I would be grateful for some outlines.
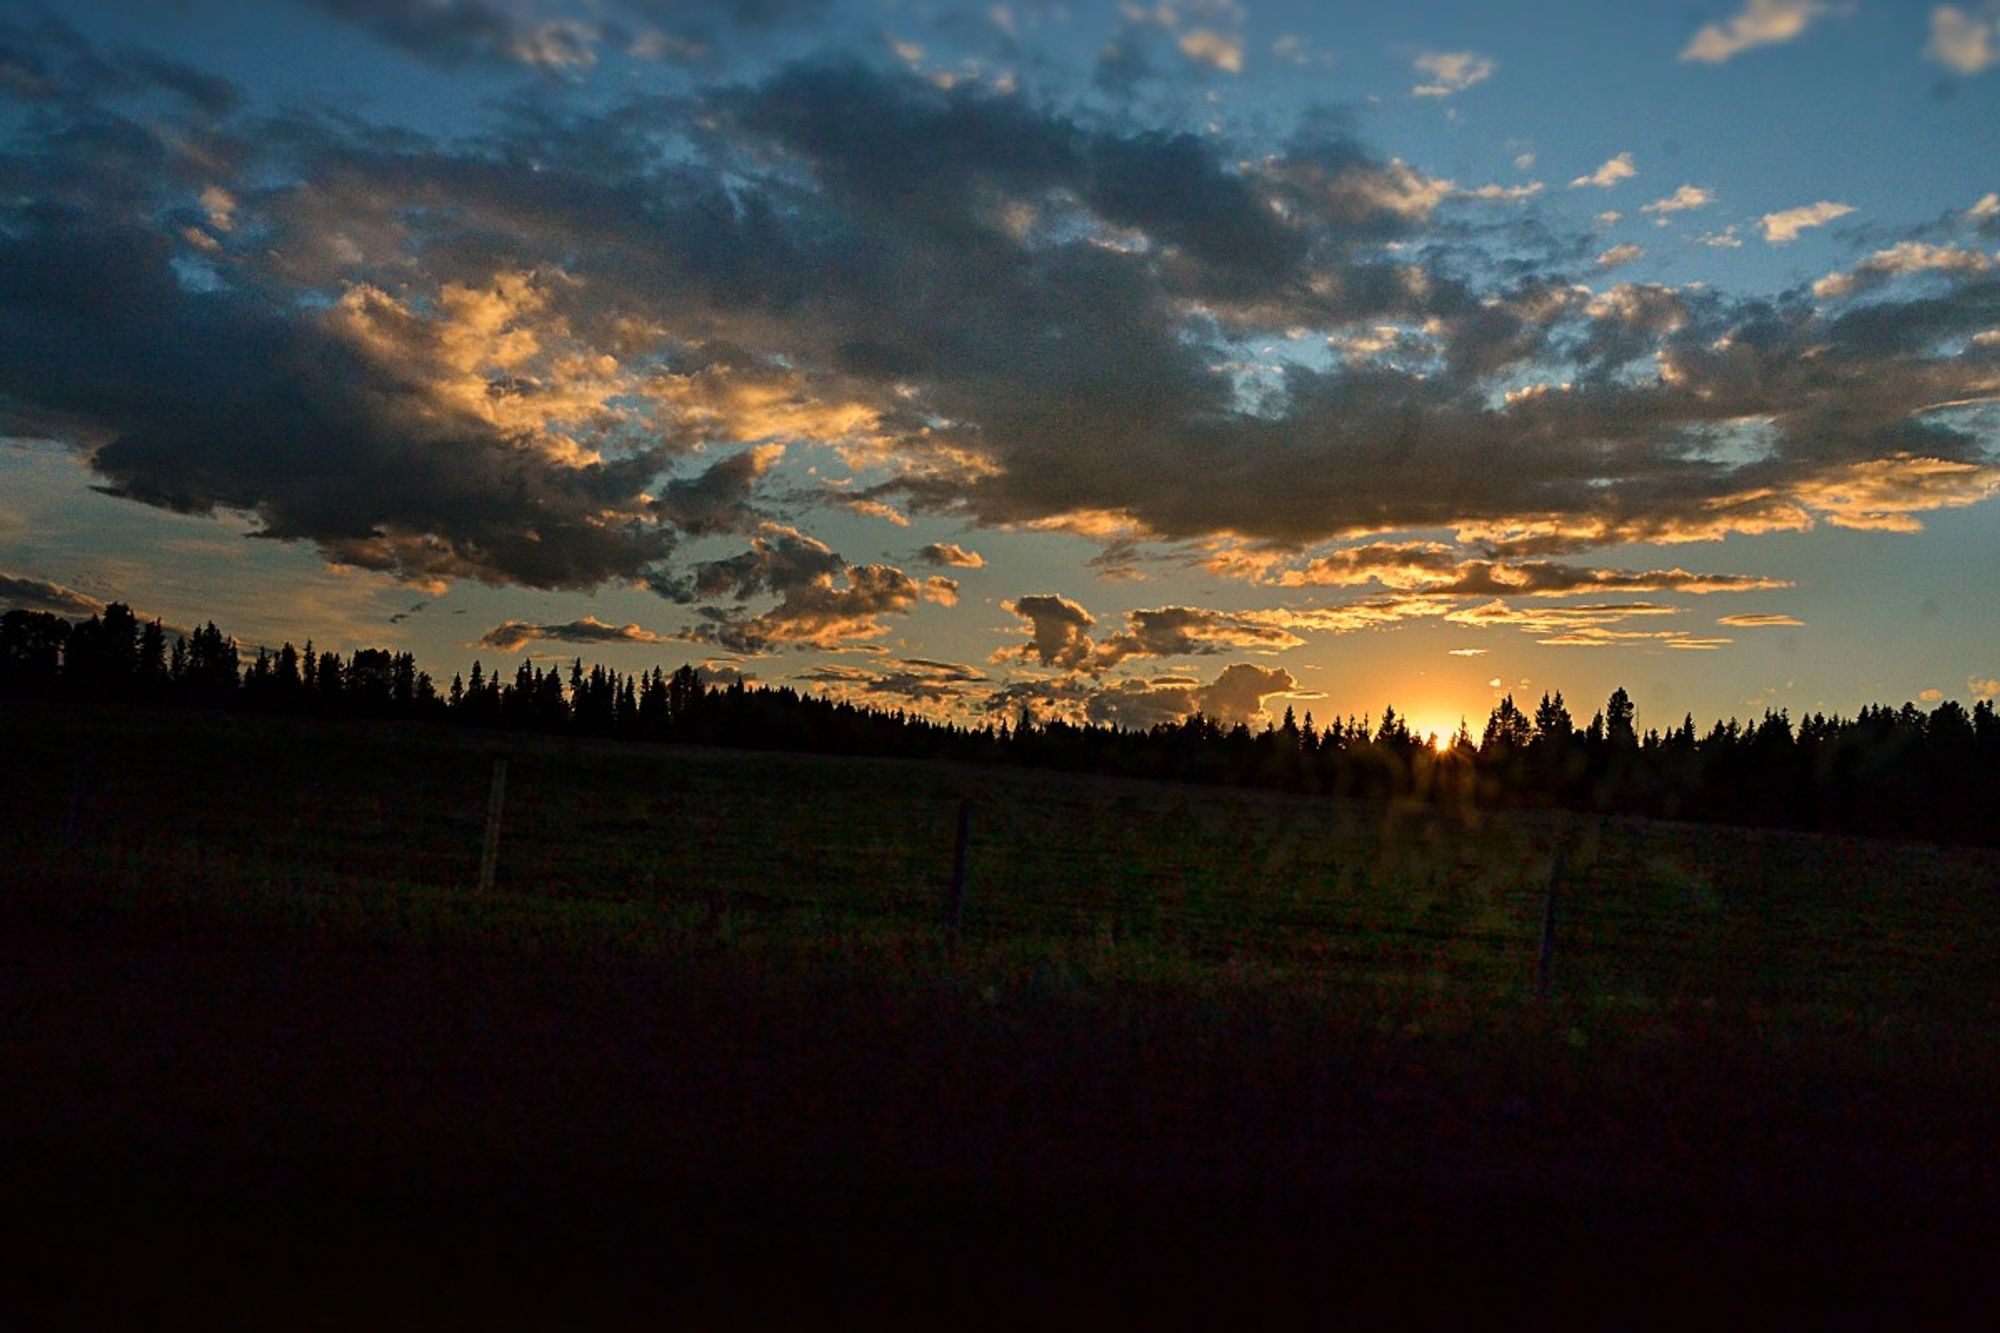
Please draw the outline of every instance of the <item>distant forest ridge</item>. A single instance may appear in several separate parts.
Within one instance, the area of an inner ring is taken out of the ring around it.
[[[0,697],[410,720],[496,730],[861,755],[936,758],[1364,798],[1454,802],[1492,808],[1541,807],[2000,846],[2000,719],[1992,702],[1864,707],[1853,719],[1770,711],[1754,724],[1718,721],[1701,733],[1690,714],[1675,728],[1637,732],[1635,704],[1621,687],[1581,726],[1556,692],[1525,711],[1509,696],[1495,706],[1476,740],[1464,726],[1449,743],[1434,748],[1390,707],[1379,718],[1316,720],[1287,710],[1281,724],[1224,727],[1199,713],[1140,732],[1031,717],[1026,711],[972,727],[805,694],[788,687],[707,684],[692,666],[630,674],[575,661],[566,672],[523,661],[509,679],[477,662],[442,688],[406,654],[362,648],[347,656],[287,644],[250,659],[211,622],[182,636],[117,604],[74,624],[48,611],[11,610],[0,617]]]

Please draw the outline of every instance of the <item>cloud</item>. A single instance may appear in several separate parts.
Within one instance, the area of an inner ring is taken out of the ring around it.
[[[979,553],[948,542],[933,542],[924,546],[918,554],[918,559],[933,566],[981,569],[987,562]]]
[[[1627,242],[1614,246],[1599,254],[1594,262],[1594,266],[1601,271],[1620,266],[1636,261],[1644,255],[1644,249],[1636,244]]]
[[[1908,456],[1863,461],[1824,476],[1810,502],[1835,526],[1863,530],[1915,532],[1923,526],[1913,515],[1931,510],[1972,506],[2000,494],[2000,465]]]
[[[898,527],[910,527],[910,518],[900,510],[891,505],[875,500],[857,496],[843,495],[837,492],[822,493],[822,497],[830,503],[862,516],[878,519]]]
[[[86,618],[103,612],[106,603],[95,597],[53,582],[26,576],[0,572],[0,604],[7,608],[52,613],[65,618]]]
[[[598,0],[582,9],[592,17],[542,17],[533,6],[512,0],[304,0],[311,5],[441,69],[457,71],[481,67],[523,69],[553,75],[576,76],[596,66],[600,47],[619,47],[635,59],[693,61],[710,54],[720,34],[755,32],[819,15],[827,8],[827,0],[706,0],[699,4],[662,3],[658,0]]]
[[[1774,613],[1744,613],[1719,617],[1717,623],[1725,626],[1745,628],[1758,627],[1793,627],[1802,626],[1805,622],[1789,615]]]
[[[510,63],[550,71],[586,69],[596,62],[594,46],[601,33],[593,24],[561,19],[536,22],[517,11],[482,0],[424,0],[419,4],[400,0],[308,0],[317,7],[364,28],[381,39],[447,69],[488,62]]]
[[[1971,76],[2000,65],[2000,20],[1991,16],[1979,17],[1951,5],[1939,5],[1931,13],[1931,39],[1925,51],[1926,57],[1957,74]]]
[[[919,583],[897,568],[883,565],[846,565],[843,584],[831,573],[823,573],[785,586],[777,604],[761,614],[749,615],[735,609],[711,606],[700,608],[701,620],[683,635],[693,641],[714,643],[738,653],[757,654],[779,647],[836,651],[862,646],[890,632],[880,616],[907,613],[922,599],[948,602],[955,598],[957,584],[942,578]]]
[[[247,510],[261,519],[260,537],[312,541],[334,562],[396,573],[417,583],[456,578],[548,588],[586,588],[642,570],[673,549],[672,531],[643,521],[642,486],[664,461],[657,449],[610,461],[509,419],[508,389],[470,402],[461,392],[453,358],[481,358],[500,376],[509,367],[504,336],[474,351],[486,313],[448,287],[438,313],[426,318],[357,287],[341,304],[315,311],[280,309],[248,294],[188,290],[174,277],[168,244],[158,235],[83,215],[57,213],[30,220],[0,241],[0,390],[40,414],[48,431],[89,443],[91,464],[112,494],[184,513]],[[517,285],[486,303],[535,308],[530,288]]]
[[[1419,597],[1512,596],[1562,597],[1611,591],[1672,591],[1696,594],[1758,590],[1791,585],[1756,575],[1694,573],[1678,568],[1646,571],[1598,569],[1537,560],[1505,561],[1465,557],[1447,544],[1431,542],[1376,542],[1348,548],[1269,575],[1268,580],[1287,587],[1378,585]]]
[[[1241,37],[1233,34],[1224,34],[1206,29],[1192,29],[1181,35],[1177,45],[1182,53],[1191,60],[1233,74],[1242,73],[1244,50]]]
[[[458,578],[555,590],[637,582],[687,602],[711,640],[814,632],[759,602],[949,596],[903,573],[856,592],[838,554],[768,528],[775,475],[830,459],[861,478],[845,495],[930,521],[1073,534],[1129,555],[1147,543],[1219,542],[1297,554],[1374,535],[1451,532],[1499,562],[1636,542],[1684,542],[1842,521],[1899,522],[1983,496],[1991,431],[1946,406],[1990,395],[1996,276],[1968,260],[1925,260],[1923,281],[1838,307],[1656,284],[1580,287],[1599,245],[1511,218],[1504,237],[1453,216],[1451,180],[1361,143],[1349,118],[1315,111],[1272,144],[1148,127],[1092,103],[1002,93],[971,79],[943,89],[906,70],[825,58],[689,74],[684,96],[499,99],[477,140],[382,133],[305,110],[276,129],[224,108],[219,126],[179,93],[119,91],[47,58],[26,73],[40,130],[0,153],[0,417],[8,431],[65,441],[115,496],[183,513],[247,513],[263,536],[423,584]],[[1435,612],[1384,598],[1319,611],[1327,631]],[[751,538],[749,555],[686,563],[690,537]],[[1919,486],[1883,484],[1910,459],[1943,466]],[[145,101],[177,107],[171,150]]]
[[[1588,187],[1610,188],[1622,180],[1636,176],[1637,172],[1633,162],[1633,155],[1629,150],[1618,154],[1602,163],[1595,171],[1575,178],[1569,183],[1572,189]]]
[[[1092,665],[1102,670],[1131,657],[1169,657],[1212,654],[1243,650],[1273,652],[1297,646],[1305,642],[1282,627],[1260,620],[1253,615],[1182,606],[1130,611],[1125,632],[1105,639],[1098,647]]]
[[[1538,634],[1604,630],[1628,620],[1672,616],[1679,613],[1673,606],[1651,602],[1595,603],[1588,604],[1515,606],[1497,598],[1483,604],[1451,610],[1443,616],[1447,622],[1480,628],[1511,627]]]
[[[1264,700],[1272,695],[1290,692],[1296,688],[1296,680],[1283,668],[1268,668],[1246,663],[1237,663],[1226,667],[1214,681],[1194,692],[1195,703],[1204,714],[1225,725],[1252,721],[1262,716]]]
[[[1995,269],[1995,262],[1979,251],[1954,246],[1905,241],[1869,256],[1847,272],[1830,274],[1814,283],[1812,290],[1815,296],[1823,300],[1847,296],[1872,289],[1899,277],[1925,272],[1947,274],[1982,275]]]
[[[1451,609],[1451,602],[1410,596],[1376,598],[1334,606],[1287,607],[1242,613],[1245,617],[1293,631],[1342,634],[1390,626],[1406,620],[1443,616]]]
[[[1447,613],[1446,621],[1483,628],[1515,628],[1533,637],[1538,645],[1564,647],[1620,647],[1653,646],[1679,650],[1708,651],[1732,644],[1730,638],[1694,635],[1680,628],[1626,628],[1625,622],[1636,620],[1644,623],[1678,614],[1674,607],[1648,602],[1516,607],[1499,600]]]
[[[923,599],[948,605],[956,601],[958,583],[938,576],[920,582],[896,567],[876,564],[851,565],[822,541],[782,524],[766,523],[748,549],[734,556],[697,563],[684,575],[656,578],[653,587],[662,595],[682,604],[701,602],[695,624],[681,634],[692,641],[718,644],[738,653],[757,654],[779,646],[836,650],[862,645],[889,632],[881,616],[908,613]],[[761,613],[751,614],[743,604],[773,594],[778,602]],[[735,605],[717,603],[727,596]]]
[[[1982,678],[1976,675],[1969,675],[1967,679],[1967,688],[1976,699],[1991,699],[2000,698],[2000,677],[1992,676]]]
[[[49,613],[71,621],[87,619],[103,613],[107,605],[105,601],[90,594],[47,580],[0,571],[0,610],[18,610]],[[161,619],[168,635],[189,635],[189,627],[134,609],[135,618],[142,624]]]
[[[752,447],[718,460],[696,476],[669,481],[652,504],[653,513],[687,533],[699,535],[737,531],[762,520],[746,503],[756,484],[784,454],[782,445],[769,444]]]
[[[1673,194],[1641,206],[1641,212],[1663,215],[1705,207],[1714,202],[1714,195],[1709,189],[1684,183]]]
[[[826,692],[845,698],[892,697],[919,703],[938,704],[970,699],[981,692],[973,688],[984,684],[987,678],[976,669],[959,664],[928,659],[915,658],[890,661],[880,668],[837,664],[821,666],[799,674],[798,679],[826,687]]]
[[[1490,79],[1498,67],[1494,60],[1474,52],[1429,52],[1421,54],[1414,60],[1414,67],[1422,74],[1430,76],[1431,82],[1420,84],[1412,88],[1413,95],[1427,97],[1447,97]]]
[[[1221,726],[1254,725],[1264,719],[1264,701],[1274,695],[1287,694],[1297,689],[1297,682],[1288,671],[1239,662],[1225,667],[1215,680],[1204,685],[1186,677],[1170,677],[1150,681],[1131,679],[1112,682],[1093,690],[1084,701],[1084,715],[1093,723],[1137,730],[1179,721],[1198,711]]]
[[[1178,605],[1127,612],[1125,630],[1096,642],[1091,633],[1098,621],[1079,604],[1057,595],[1031,595],[1002,605],[1027,623],[1028,641],[996,652],[991,660],[1032,662],[1041,666],[1100,674],[1132,658],[1162,658],[1209,655],[1242,650],[1274,652],[1298,646],[1305,642],[1268,613],[1222,611]]]
[[[1621,646],[1655,646],[1693,650],[1715,650],[1735,640],[1690,634],[1677,628],[1613,628],[1622,620],[1646,614],[1672,614],[1671,606],[1651,606],[1642,602],[1628,606],[1580,606],[1565,609],[1595,614],[1542,614],[1533,611],[1518,615],[1490,605],[1480,609],[1481,614],[1464,618],[1463,623],[1518,627],[1547,648],[1617,648]]]
[[[1043,722],[1056,718],[1074,722],[1084,722],[1087,701],[1104,687],[1086,678],[1066,675],[1057,677],[1039,677],[1013,678],[1006,684],[989,692],[980,705],[986,713],[1010,717],[1023,712]]]
[[[46,106],[95,98],[138,98],[156,94],[166,97],[174,113],[192,112],[203,118],[222,118],[240,108],[241,92],[229,80],[140,48],[101,51],[47,6],[12,6],[20,21],[0,20],[0,98]]]
[[[832,577],[845,567],[845,561],[823,542],[796,529],[770,521],[751,540],[750,548],[734,556],[697,563],[688,575],[656,582],[655,590],[677,602],[685,603],[729,596],[740,602],[765,593],[781,595]]]
[[[1094,646],[1088,632],[1097,622],[1081,605],[1055,594],[1035,594],[1021,597],[1003,604],[1004,608],[1029,623],[1029,641],[1025,644],[995,653],[993,661],[1013,659],[1036,662],[1043,666],[1075,670],[1087,669],[1094,655]]]
[[[1720,64],[1752,48],[1790,41],[1803,34],[1818,18],[1831,11],[1831,6],[1818,0],[1750,0],[1744,10],[1722,23],[1711,23],[1701,27],[1679,57],[1683,61]]]
[[[1448,655],[1460,657],[1474,657],[1487,654],[1489,650],[1482,648],[1455,648],[1448,651]]]
[[[740,684],[747,686],[755,683],[757,678],[754,672],[744,671],[742,662],[723,659],[708,659],[694,666],[698,681],[706,688],[730,688]]]
[[[578,620],[560,624],[537,624],[515,620],[508,620],[488,631],[478,642],[481,646],[494,648],[507,653],[517,652],[533,641],[596,645],[657,644],[671,641],[633,624],[614,626],[587,615]]]
[[[1545,187],[1541,181],[1531,181],[1520,185],[1510,186],[1494,183],[1459,191],[1460,197],[1492,201],[1518,201],[1532,198],[1540,194]]]
[[[1758,221],[1766,241],[1773,244],[1785,244],[1794,240],[1805,230],[1821,226],[1855,211],[1851,205],[1827,201],[1821,201],[1814,204],[1764,215]]]

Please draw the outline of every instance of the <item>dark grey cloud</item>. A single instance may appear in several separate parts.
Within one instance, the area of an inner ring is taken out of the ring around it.
[[[103,599],[62,584],[36,577],[0,572],[0,609],[50,613],[72,621],[86,619],[103,613],[107,605]],[[147,613],[134,611],[138,622],[160,621],[168,635],[186,635],[192,632],[188,627]]]
[[[538,624],[510,619],[488,631],[479,641],[479,645],[515,653],[533,642],[555,642],[587,645],[658,644],[670,641],[635,624],[611,625],[588,615],[577,620],[558,624]]]
[[[996,660],[1015,658],[1044,666],[1075,670],[1086,669],[1094,659],[1095,649],[1089,632],[1096,622],[1094,617],[1081,605],[1059,595],[1037,594],[1024,596],[1004,604],[1006,609],[1028,623],[1029,642],[996,654]]]
[[[709,603],[698,608],[698,621],[685,635],[693,641],[715,643],[738,653],[759,654],[780,647],[832,649],[869,648],[868,642],[888,632],[880,617],[909,613],[922,599],[952,605],[959,587],[953,580],[936,576],[920,581],[892,565],[849,564],[824,543],[779,524],[768,524],[746,551],[731,557],[696,564],[687,576],[655,584],[659,591],[677,601]],[[743,604],[766,595],[775,595],[777,602],[761,613],[751,614]],[[716,604],[726,596],[734,604]]]
[[[70,424],[77,439],[100,440],[90,460],[110,493],[179,512],[250,511],[262,521],[261,537],[315,541],[332,559],[421,579],[464,577],[542,587],[587,587],[634,574],[673,549],[670,530],[633,522],[640,489],[662,466],[657,454],[578,466],[554,459],[470,416],[443,410],[406,379],[314,321],[251,295],[188,290],[176,280],[168,241],[152,232],[45,211],[0,240],[0,395]]]
[[[1020,661],[1046,667],[1100,674],[1130,659],[1210,655],[1238,651],[1280,651],[1305,642],[1266,614],[1232,612],[1178,605],[1128,612],[1125,631],[1096,640],[1091,633],[1098,622],[1083,606],[1060,595],[1040,594],[1020,597],[1002,605],[1026,623],[1028,641],[997,651],[993,661]]]
[[[1084,703],[1084,715],[1090,722],[1141,731],[1162,723],[1172,723],[1198,712],[1224,726],[1261,723],[1266,699],[1295,690],[1298,684],[1288,671],[1239,662],[1223,669],[1214,681],[1204,685],[1188,677],[1169,677],[1152,680],[1129,679],[1108,683],[1089,694]]]
[[[707,606],[705,633],[775,643],[749,599],[802,597],[780,621],[837,623],[839,598],[892,605],[915,580],[852,574],[833,551],[767,535],[768,550],[671,570],[678,534],[758,530],[759,447],[816,439],[861,450],[892,477],[851,496],[991,524],[1060,523],[1110,540],[1231,538],[1299,549],[1362,531],[1443,527],[1498,558],[1831,523],[1890,527],[2000,486],[1989,428],[1939,407],[1989,392],[1996,350],[1972,338],[2000,324],[2000,277],[1965,266],[1879,274],[1866,302],[1817,300],[1806,289],[1755,302],[1641,285],[1583,291],[1578,260],[1508,270],[1478,233],[1442,218],[1452,184],[1365,146],[1339,118],[1312,119],[1275,154],[1162,130],[1072,104],[849,62],[792,64],[757,80],[585,109],[550,96],[519,97],[483,135],[447,142],[302,114],[254,123],[177,72],[97,57],[71,35],[2,47],[0,86],[43,109],[0,161],[0,415],[76,443],[114,494],[178,510],[244,509],[275,539],[312,541],[333,558],[424,580],[463,577],[555,588],[633,579]],[[326,0],[463,59],[512,41],[518,10],[467,0],[423,8]],[[181,108],[174,134],[124,111],[92,62],[123,70]],[[792,6],[751,7],[715,21],[776,20]],[[695,474],[681,461],[707,446],[729,451]],[[615,7],[628,28],[665,13]]]
[[[674,600],[685,602],[731,597],[739,603],[766,593],[782,596],[831,578],[846,568],[846,562],[825,543],[783,525],[771,524],[765,532],[753,538],[750,548],[738,555],[696,564],[683,582],[667,590]]]
[[[449,65],[477,57],[491,58],[503,55],[516,30],[515,20],[484,0],[428,0],[424,3],[408,3],[404,0],[307,0],[312,6],[368,29],[387,40]]]
[[[747,503],[758,480],[772,467],[782,450],[774,445],[746,450],[720,459],[696,476],[669,481],[653,504],[655,512],[685,533],[700,535],[740,530],[762,519]]]
[[[41,10],[13,20],[0,15],[0,96],[32,103],[64,101],[80,107],[91,98],[143,96],[150,93],[167,93],[189,109],[216,118],[236,110],[242,102],[239,91],[228,79],[140,48],[103,52],[51,10]]]
[[[0,605],[10,609],[49,612],[67,618],[85,618],[102,612],[106,604],[100,599],[54,582],[29,576],[0,572]]]
[[[382,40],[449,70],[480,63],[514,64],[547,69],[576,68],[594,63],[600,28],[573,14],[564,17],[531,15],[521,7],[488,0],[305,0],[309,5],[365,29]]]
[[[929,659],[904,659],[887,662],[880,668],[866,666],[828,665],[801,673],[798,679],[828,687],[837,694],[899,698],[921,703],[945,703],[981,697],[985,692],[978,689],[988,679],[972,667]]]
[[[1097,647],[1095,662],[1100,668],[1109,668],[1129,658],[1154,657],[1204,656],[1237,651],[1276,651],[1297,646],[1304,641],[1278,625],[1248,615],[1205,608],[1170,606],[1128,612],[1126,632],[1105,638]]]
[[[754,684],[757,678],[754,674],[743,670],[741,663],[711,660],[697,665],[695,669],[698,678],[704,686],[715,688],[729,688],[740,684],[746,686]]]
[[[737,653],[758,654],[785,647],[839,651],[876,650],[870,641],[889,632],[880,617],[908,613],[924,598],[948,602],[955,599],[956,587],[950,580],[934,578],[921,583],[891,565],[846,565],[838,577],[831,572],[782,586],[777,604],[754,616],[735,607],[700,607],[700,621],[686,634],[692,641],[714,643]]]
[[[1097,686],[1085,678],[1063,677],[1014,679],[986,694],[981,705],[987,713],[1012,723],[1024,710],[1031,719],[1045,721],[1055,718],[1081,719],[1088,701],[1097,690]]]

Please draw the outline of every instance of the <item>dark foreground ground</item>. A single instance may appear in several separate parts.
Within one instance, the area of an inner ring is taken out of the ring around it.
[[[564,967],[221,936],[192,941],[24,929],[15,923],[6,955],[7,1290],[12,1326],[512,1326],[1204,1325],[1279,1309],[1409,1320],[1466,1310],[1566,1325],[1764,1308],[1840,1327],[1980,1320],[1999,1291],[1988,1202],[1995,1141],[1991,1070],[1924,1087],[1813,1077],[1722,1039],[1697,1044],[1695,1057],[1588,1054],[1531,1027],[1471,1054],[1400,1034],[1355,1038],[1269,1011],[1161,1010],[1096,1031],[1068,997],[997,1014],[948,993],[928,1012],[851,980],[759,976],[725,962],[684,960],[669,974],[584,959]]]
[[[1898,935],[1904,953],[1828,942],[1828,977],[1880,967],[1880,1006],[1777,1001],[1748,982],[1722,995],[1480,992],[1443,962],[1421,985],[1343,981],[1347,968],[1263,970],[1239,954],[1188,964],[1159,936],[1140,953],[1036,948],[997,936],[945,957],[931,935],[851,920],[738,934],[712,903],[705,918],[614,897],[535,934],[539,898],[503,895],[444,925],[418,886],[242,881],[224,847],[146,878],[134,860],[22,833],[0,878],[0,1323],[10,1327],[1212,1327],[1228,1323],[1720,1324],[1757,1311],[1794,1327],[1989,1326],[2000,1290],[2000,1133],[1991,958],[1971,924],[1941,942]],[[1950,870],[1958,910],[1976,925],[1982,861]]]

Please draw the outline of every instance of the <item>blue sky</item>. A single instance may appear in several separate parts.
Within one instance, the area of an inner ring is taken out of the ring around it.
[[[212,616],[247,642],[406,647],[444,678],[472,660],[581,656],[629,669],[681,662],[976,721],[1006,707],[1140,726],[1200,709],[1227,719],[1404,711],[1427,729],[1480,721],[1499,694],[1559,689],[1584,712],[1623,683],[1648,723],[2000,693],[2000,530],[2000,6],[1754,0],[1704,5],[955,4],[633,0],[305,0],[257,5],[0,4],[0,596],[71,612],[117,598],[176,624]]]

